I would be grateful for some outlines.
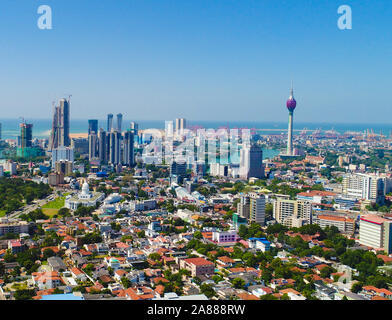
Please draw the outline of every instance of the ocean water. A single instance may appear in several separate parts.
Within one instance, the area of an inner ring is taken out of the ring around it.
[[[186,122],[188,127],[199,127],[207,129],[211,128],[216,129],[224,127],[228,127],[232,129],[237,128],[246,128],[258,130],[259,134],[278,134],[287,132],[287,122],[239,122],[233,121],[229,122],[225,121],[189,121]],[[348,131],[363,132],[366,130],[373,130],[375,134],[381,133],[388,136],[392,131],[392,124],[349,124],[339,123],[335,124],[327,123],[314,123],[294,122],[294,133],[298,133],[304,129],[308,130],[309,134],[312,130],[334,130],[340,133],[344,133]],[[33,137],[40,138],[45,138],[49,137],[51,128],[51,119],[26,119],[26,122],[33,124]],[[2,126],[2,139],[16,139],[20,132],[19,125],[22,120],[16,119],[0,119]],[[155,128],[160,129],[165,129],[165,120],[123,120],[123,130],[130,128],[130,121],[136,121],[139,125],[139,129]],[[79,119],[71,119],[70,128],[70,133],[86,133],[88,129],[88,123],[87,119],[83,120]],[[106,119],[104,120],[99,120],[99,127],[106,128]]]

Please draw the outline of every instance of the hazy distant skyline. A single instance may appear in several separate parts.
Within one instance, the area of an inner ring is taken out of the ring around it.
[[[388,0],[369,1],[301,0],[296,1],[270,0],[251,1],[211,0],[180,1],[171,0],[129,1],[111,0],[23,1],[3,0],[0,12],[2,77],[0,81],[2,118],[46,119],[52,117],[52,101],[71,95],[71,119],[105,119],[107,113],[124,113],[124,118],[139,120],[173,120],[179,116],[190,120],[245,121],[268,121],[285,122],[287,118],[285,103],[289,95],[291,80],[294,80],[294,94],[298,104],[294,117],[294,122],[365,123],[386,123],[391,106],[390,85],[392,42],[392,2]],[[37,7],[42,4],[50,5],[53,11],[53,30],[39,30],[37,26]],[[337,8],[343,4],[351,5],[353,13],[353,29],[342,31],[337,28]]]

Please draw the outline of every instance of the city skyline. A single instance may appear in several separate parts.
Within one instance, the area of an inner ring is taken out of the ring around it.
[[[166,120],[181,117],[194,121],[214,118],[224,121],[248,121],[256,118],[260,121],[284,121],[286,113],[282,107],[291,79],[302,107],[296,113],[297,122],[315,122],[382,123],[389,105],[388,82],[391,66],[386,53],[391,50],[388,31],[391,2],[379,1],[372,4],[349,2],[353,12],[353,30],[340,30],[337,26],[339,1],[320,2],[306,1],[294,4],[263,1],[256,3],[248,1],[240,3],[192,1],[185,4],[178,1],[144,3],[135,1],[123,2],[102,1],[99,6],[91,1],[46,2],[53,9],[53,30],[41,30],[36,27],[38,3],[29,0],[21,4],[4,0],[0,26],[8,30],[3,39],[5,45],[0,57],[7,62],[2,73],[8,75],[0,83],[4,91],[1,104],[4,118],[24,117],[34,119],[46,117],[52,101],[73,94],[71,119],[105,118],[108,109],[114,106],[119,112],[136,120]]]

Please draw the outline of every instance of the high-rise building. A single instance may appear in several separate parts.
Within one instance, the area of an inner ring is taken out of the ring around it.
[[[55,161],[55,173],[63,174],[65,176],[73,173],[73,162],[65,160]]]
[[[29,124],[24,122],[20,124],[20,133],[21,133],[19,141],[19,147],[22,148],[28,148],[32,147],[32,132],[33,124]]]
[[[296,101],[294,98],[293,92],[293,88],[292,86],[290,96],[286,103],[287,108],[289,111],[288,133],[287,148],[287,155],[290,156],[294,155],[293,148],[293,114],[296,107]]]
[[[17,156],[20,157],[27,158],[31,158],[42,155],[43,151],[42,149],[37,147],[33,147],[32,132],[33,124],[29,124],[25,122],[24,122],[20,124],[20,136],[18,136],[18,147],[16,151]]]
[[[89,135],[94,132],[94,133],[98,134],[98,120],[93,119],[89,119],[91,120],[88,120],[88,133]]]
[[[121,133],[122,131],[122,126],[123,116],[120,112],[118,115],[117,113],[117,131]]]
[[[108,114],[107,117],[107,132],[110,133],[113,127],[113,114]]]
[[[303,225],[312,223],[312,203],[307,201],[297,200],[277,199],[274,203],[273,207],[273,211],[274,217],[278,223],[282,224],[290,228],[293,227],[299,227]]]
[[[71,140],[71,148],[74,149],[74,152],[80,154],[80,155],[84,155],[88,154],[89,150],[89,146],[88,139],[86,138],[74,138],[72,139]]]
[[[250,199],[250,210],[249,221],[257,223],[264,227],[265,223],[265,196],[254,193],[249,193]]]
[[[71,143],[69,134],[70,126],[70,100],[60,99],[59,105],[54,107],[54,112],[52,124],[52,129],[49,147],[51,151],[52,150],[59,147],[69,147]]]
[[[240,201],[237,205],[237,212],[240,217],[247,219],[249,219],[250,213],[250,197],[246,195],[242,196],[241,195]]]
[[[187,164],[184,160],[183,162],[177,161],[173,161],[170,166],[170,175],[172,180],[176,180],[178,183],[182,183],[182,182],[186,175],[187,165]]]
[[[138,123],[134,122],[132,122],[130,123],[130,127],[131,133],[132,131],[134,135],[138,135],[138,131],[139,127],[138,128]]]
[[[0,122],[0,140],[2,140],[2,125]]]
[[[102,129],[99,130],[98,141],[98,156],[101,163],[107,163],[108,159],[108,141],[106,132]]]
[[[348,197],[367,200],[378,203],[379,204],[383,204],[385,198],[385,194],[390,190],[386,187],[390,185],[390,179],[376,174],[351,173],[345,175],[342,182],[343,188],[343,194]]]
[[[166,121],[165,124],[165,134],[166,138],[173,137],[174,131],[173,125],[173,121]]]
[[[247,195],[241,196],[240,201],[237,206],[237,211],[240,217],[247,219],[250,222],[254,222],[259,224],[264,227],[265,223],[265,195],[260,195],[256,193],[251,193]]]
[[[227,177],[229,174],[229,165],[225,164],[215,163],[211,163],[210,166],[210,170],[209,174],[212,176],[214,176]]]
[[[131,122],[130,125],[130,131],[133,133],[135,142],[137,143],[141,142],[139,140],[139,127],[138,123],[134,122]]]
[[[128,131],[124,133],[123,146],[123,164],[127,166],[133,166],[134,164],[134,136],[132,132]]]
[[[259,178],[259,179],[264,177],[264,169],[262,161],[263,159],[263,153],[260,147],[256,145],[249,146],[245,146],[241,149],[240,154],[240,177],[243,179],[255,178]]]
[[[74,161],[74,151],[72,148],[66,147],[59,147],[57,148],[52,150],[52,168],[55,168],[55,164],[57,161],[66,160],[72,162]]]
[[[180,118],[176,118],[175,123],[175,134],[179,134],[180,126]]]
[[[184,129],[186,129],[186,119],[184,118],[176,118],[175,125],[175,134],[178,135],[182,135],[184,133]]]
[[[94,131],[88,136],[89,144],[89,160],[97,159],[98,157],[98,135]]]
[[[186,130],[186,119],[182,118],[180,120],[180,131],[182,135],[183,132],[185,128]]]
[[[366,215],[362,215],[360,219],[359,236],[359,240],[360,244],[377,249],[384,249],[388,255],[389,254],[392,253],[392,220],[383,218],[383,217],[373,214],[368,214]]]
[[[121,134],[118,132],[113,130],[109,133],[108,137],[109,143],[109,156],[108,160],[111,165],[116,165],[120,164],[121,160],[120,156],[121,148],[120,149],[121,143]]]

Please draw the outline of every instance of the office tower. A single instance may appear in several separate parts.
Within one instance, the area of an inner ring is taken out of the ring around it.
[[[359,240],[360,244],[377,249],[375,250],[384,249],[388,255],[392,252],[392,220],[384,218],[378,215],[372,214],[368,214],[366,215],[362,215],[360,219],[359,232]]]
[[[57,161],[65,160],[73,162],[74,160],[74,151],[72,148],[66,147],[59,147],[52,150],[52,168],[54,168]]]
[[[98,156],[98,137],[96,133],[96,132],[93,131],[88,137],[89,145],[89,159],[90,161],[97,158]]]
[[[107,132],[110,133],[113,127],[113,114],[108,114],[107,117]]]
[[[124,133],[123,146],[123,164],[127,166],[133,166],[134,164],[134,136],[132,132],[128,131]]]
[[[186,119],[182,118],[180,118],[180,133],[182,134],[184,133],[184,129],[186,129]]]
[[[211,176],[226,177],[229,175],[229,165],[222,164],[218,163],[211,163],[210,166],[210,173],[209,173]]]
[[[255,193],[251,193],[249,194],[250,198],[250,208],[249,221],[257,223],[264,227],[265,224],[265,196],[263,195],[259,195]]]
[[[170,173],[171,179],[177,180],[178,183],[182,183],[182,182],[186,175],[187,166],[186,162],[179,162],[173,161],[170,166]]]
[[[69,134],[70,128],[70,100],[60,99],[58,106],[54,106],[54,112],[52,124],[52,129],[49,147],[51,151],[52,150],[59,147],[69,147],[71,143]]]
[[[117,131],[121,133],[122,131],[122,126],[123,116],[120,112],[118,115],[117,113]]]
[[[74,152],[80,154],[80,155],[84,155],[88,154],[89,150],[89,143],[88,138],[75,138],[71,139],[71,148],[74,149]]]
[[[241,195],[240,201],[237,205],[237,212],[240,217],[247,219],[249,219],[250,213],[250,197],[246,195],[242,196]]]
[[[29,124],[24,122],[20,124],[21,133],[19,141],[19,147],[22,148],[28,148],[32,147],[32,132],[33,124]]]
[[[294,99],[293,90],[293,85],[292,87],[290,96],[286,103],[287,108],[289,111],[289,116],[288,131],[287,150],[287,155],[292,156],[293,154],[293,143],[292,139],[293,133],[293,114],[296,107],[296,100]]]
[[[170,174],[173,175],[186,175],[186,173],[187,167],[186,162],[179,162],[173,161],[170,167]]]
[[[251,146],[245,146],[241,149],[240,154],[240,177],[243,179],[248,179],[252,177],[257,178],[264,178],[264,169],[262,161],[263,159],[263,154],[262,150],[259,146],[253,145]]]
[[[274,202],[273,211],[274,217],[278,223],[282,224],[290,228],[293,227],[299,227],[303,225],[312,223],[312,206],[311,202],[299,200],[278,199]]]
[[[165,134],[166,138],[171,137],[173,137],[174,131],[173,125],[173,121],[165,121]]]
[[[134,136],[134,138],[135,142],[139,143],[139,128],[138,123],[134,122],[131,122],[130,125],[130,129]]]
[[[265,223],[265,195],[259,195],[255,193],[250,193],[247,195],[241,196],[240,201],[237,206],[237,212],[240,217],[247,219],[250,223],[254,222],[259,224],[264,227]]]
[[[55,173],[63,174],[65,176],[72,174],[73,170],[73,162],[65,160],[55,161]]]
[[[184,133],[184,129],[186,129],[186,119],[182,118],[177,118],[175,123],[176,125],[175,129],[175,133],[178,135],[182,135]]]
[[[88,120],[88,133],[89,135],[94,132],[94,133],[98,134],[98,120],[93,119],[89,119],[91,120]]]
[[[112,130],[112,132],[110,132],[108,136],[109,144],[109,158],[108,160],[111,165],[116,165],[120,163],[120,152],[121,136],[119,132]]]
[[[345,175],[342,182],[343,188],[343,193],[345,196],[357,199],[362,199],[371,201],[379,204],[383,204],[385,198],[385,194],[389,191],[390,179],[381,176],[376,174],[351,173]]]
[[[180,130],[180,118],[176,118],[175,123],[175,134],[178,135]]]
[[[130,128],[131,130],[134,134],[138,134],[138,123],[134,122],[131,122],[130,124]]]
[[[131,131],[134,135],[135,136],[139,135],[138,134],[138,123],[135,122],[131,122],[130,125],[130,129]]]
[[[206,165],[204,161],[203,160],[199,160],[193,163],[193,170],[194,174],[200,176],[204,176],[206,173]]]
[[[108,154],[108,142],[106,132],[102,129],[99,130],[98,141],[98,156],[101,163],[107,163],[108,159],[107,152]]]

